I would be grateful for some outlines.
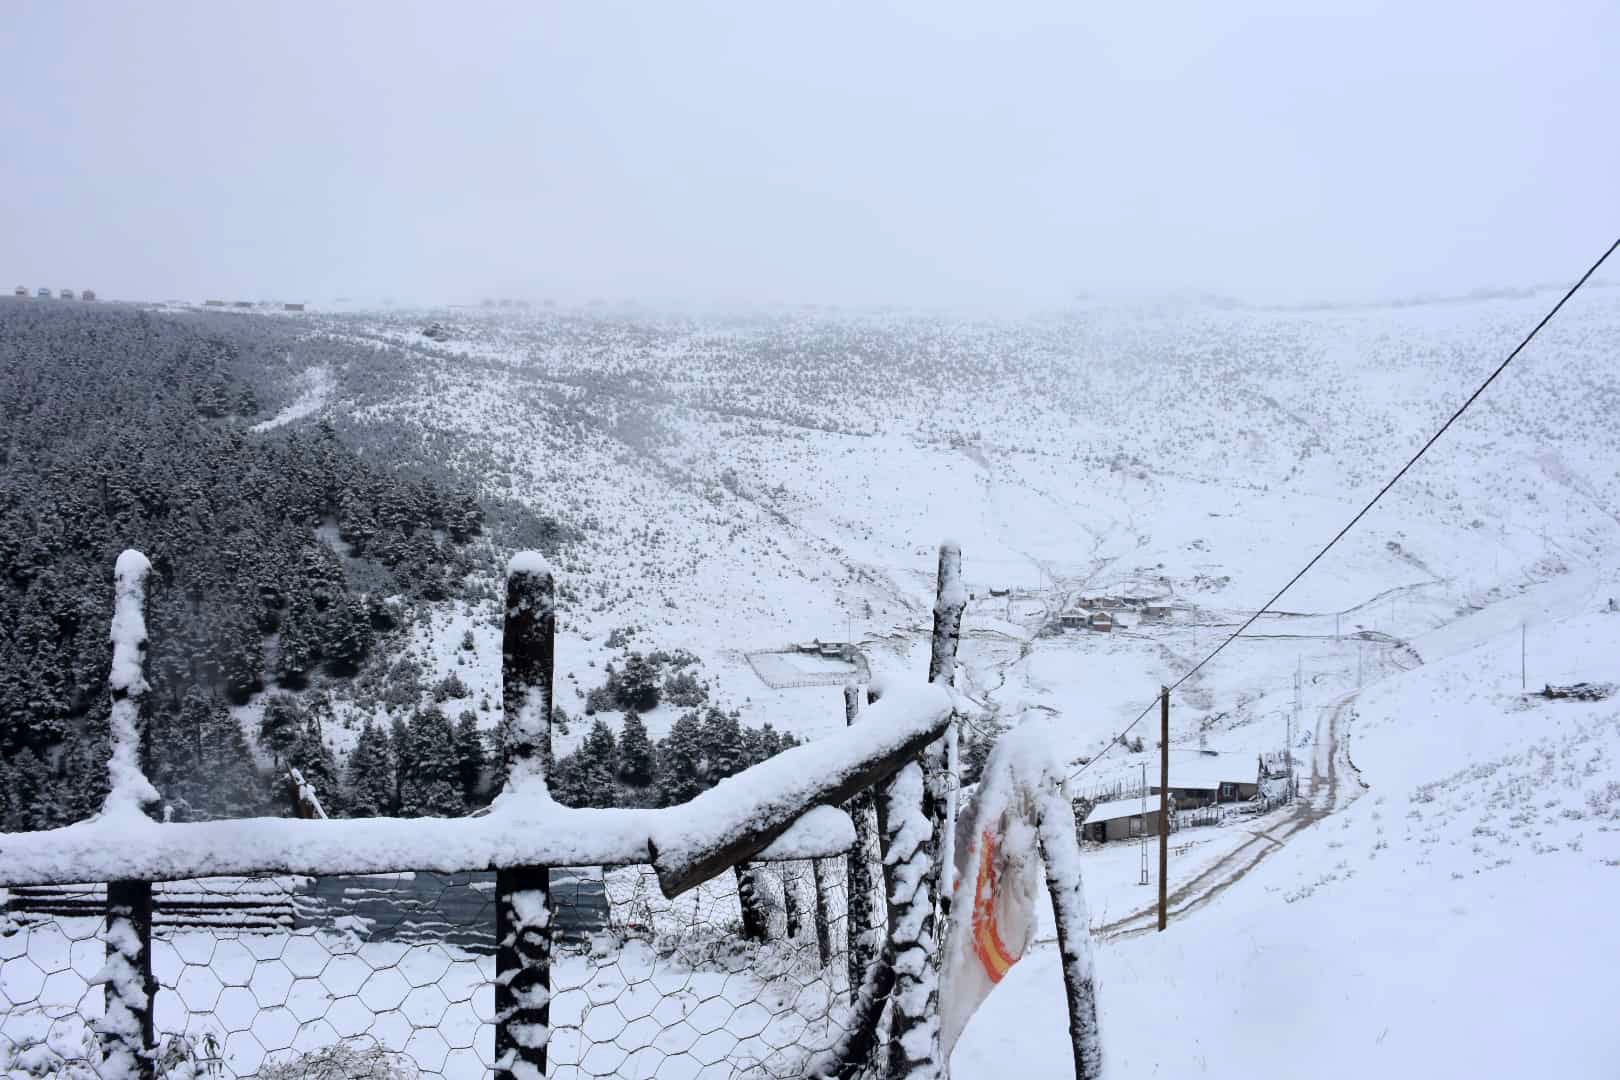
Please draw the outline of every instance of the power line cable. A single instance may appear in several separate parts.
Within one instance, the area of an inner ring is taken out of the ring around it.
[[[1260,616],[1264,614],[1345,536],[1422,457],[1483,393],[1620,246],[1618,237],[1441,426],[1351,520],[1263,605],[1190,669],[1165,689],[1173,691],[1187,681],[1247,630]],[[1101,751],[1069,776],[1071,781],[1102,758],[1159,703],[1156,698]]]

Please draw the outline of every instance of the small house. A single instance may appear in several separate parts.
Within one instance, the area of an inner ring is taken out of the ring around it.
[[[1072,607],[1063,611],[1059,617],[1060,625],[1066,629],[1081,629],[1086,628],[1091,612],[1079,607]]]
[[[41,299],[48,299],[52,298],[52,291],[47,287],[40,287],[37,291],[37,297]]]
[[[14,290],[14,296],[21,298],[25,298],[29,295],[28,288],[22,285],[18,285]]]
[[[1086,621],[1087,629],[1098,632],[1111,632],[1115,626],[1114,618],[1108,611],[1098,611],[1090,614]]]
[[[226,306],[226,302],[218,299],[209,299],[204,301],[204,305],[207,307],[211,307],[222,308]]]
[[[75,299],[75,291],[70,288],[65,288],[60,290],[60,298],[66,300],[71,300]]]
[[[1141,608],[1141,618],[1145,621],[1151,621],[1160,622],[1170,620],[1172,613],[1172,608],[1167,605],[1146,604]]]
[[[301,312],[305,310],[305,303],[285,303],[282,310],[289,312]]]
[[[82,300],[89,302],[93,302],[97,300],[97,295],[94,289],[84,289],[81,293]]]
[[[1083,840],[1101,843],[1157,835],[1159,828],[1160,807],[1158,797],[1146,799],[1147,811],[1143,811],[1144,800],[1139,796],[1099,803],[1092,807],[1082,822],[1081,835]]]
[[[254,307],[253,301],[237,301],[232,305],[236,308],[241,309],[250,309]]]
[[[1201,807],[1221,803],[1246,801],[1258,795],[1260,784],[1260,770],[1252,762],[1245,764],[1245,759],[1208,750],[1172,750],[1170,755],[1169,784],[1170,793],[1177,805],[1184,808]],[[1150,792],[1157,793],[1159,789],[1156,776],[1150,770]]]

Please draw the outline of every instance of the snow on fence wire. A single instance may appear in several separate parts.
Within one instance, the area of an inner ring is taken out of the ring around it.
[[[144,556],[128,551],[118,561],[113,625],[111,790],[100,815],[72,827],[0,837],[0,1007],[0,1065],[11,1074],[71,1077],[700,1075],[792,1075],[815,1065],[823,1074],[849,1076],[879,1061],[879,1018],[892,991],[888,1072],[938,1073],[933,928],[942,810],[938,775],[956,699],[948,689],[960,616],[959,553],[944,548],[929,685],[888,691],[855,726],[752,767],[681,806],[658,811],[565,809],[545,788],[555,633],[554,576],[537,553],[520,553],[509,567],[503,675],[510,781],[487,815],[472,819],[254,820],[159,824],[145,813],[159,796],[141,772],[139,700],[145,688]],[[599,867],[605,927],[575,925],[593,871]],[[880,789],[884,901],[876,901],[871,789]],[[395,897],[391,922],[362,901],[410,881],[411,900]]]

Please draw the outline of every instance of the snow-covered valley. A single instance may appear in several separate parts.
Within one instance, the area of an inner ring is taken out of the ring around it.
[[[754,674],[746,655],[809,640],[858,642],[879,677],[915,678],[924,657],[935,544],[956,539],[974,595],[964,622],[963,674],[985,720],[1046,723],[1064,761],[1088,759],[1280,586],[1408,456],[1535,318],[1546,296],[1333,312],[1263,312],[1178,306],[1150,312],[1098,309],[1011,327],[894,316],[800,317],[711,323],[632,317],[453,318],[454,339],[429,347],[397,316],[365,328],[418,358],[412,391],[362,405],[367,418],[434,429],[505,462],[486,483],[581,525],[584,537],[558,559],[579,598],[565,610],[558,678],[583,693],[609,658],[608,634],[631,625],[637,647],[686,648],[700,655],[724,702],[808,738],[843,723],[836,686],[771,689]],[[1101,1006],[1112,1075],[1506,1075],[1610,1076],[1620,1065],[1620,1041],[1600,1022],[1617,934],[1608,910],[1620,871],[1620,715],[1615,702],[1543,701],[1520,692],[1521,636],[1527,685],[1620,681],[1619,577],[1620,435],[1611,365],[1620,348],[1620,296],[1612,287],[1585,295],[1369,518],[1267,616],[1175,695],[1171,744],[1249,757],[1281,748],[1300,676],[1298,755],[1303,801],[1251,821],[1177,834],[1170,931],[1150,934],[1134,843],[1087,850],[1086,886],[1100,946]],[[1041,944],[992,996],[956,1051],[956,1074],[988,1077],[1016,1058],[1032,1076],[1070,1072],[1056,953]],[[1097,596],[1129,600],[1112,634],[1049,628],[1065,610]],[[1117,745],[1074,788],[1135,778],[1139,756]],[[460,618],[446,618],[438,641],[460,637]]]
[[[598,720],[625,741],[626,712],[605,687],[650,655],[699,689],[639,711],[651,740],[670,738],[696,700],[811,743],[845,727],[845,682],[920,682],[927,667],[939,543],[959,543],[968,595],[958,656],[965,747],[1018,727],[1037,733],[1081,810],[1130,802],[1159,767],[1157,693],[1171,684],[1170,750],[1236,781],[1290,754],[1300,796],[1190,813],[1169,841],[1169,930],[1155,933],[1156,864],[1137,841],[1088,833],[1079,859],[1097,952],[1098,1006],[1109,1075],[1499,1075],[1610,1076],[1620,1069],[1620,1040],[1601,1023],[1619,934],[1608,911],[1620,875],[1620,698],[1600,694],[1620,683],[1620,387],[1620,288],[1587,292],[1328,556],[1235,640],[1227,641],[1358,510],[1546,308],[1547,294],[1382,308],[1283,311],[1178,302],[1148,307],[1091,305],[1027,320],[980,321],[906,312],[780,312],[701,318],[638,312],[308,312],[267,379],[267,420],[241,424],[240,439],[344,438],[378,469],[428,459],[494,507],[517,506],[546,522],[559,599],[556,663],[559,758],[586,747]],[[644,932],[676,940],[701,925],[702,963],[631,940],[632,947],[560,963],[554,1064],[644,1075],[720,1075],[743,1053],[789,1071],[836,1039],[849,997],[822,957],[809,1013],[794,1008],[801,955],[784,946],[766,977],[730,946],[740,880],[718,879],[690,908],[656,906],[644,873],[628,867],[592,879]],[[447,595],[386,598],[409,615],[358,672],[292,686],[266,652],[263,685],[229,710],[267,766],[266,703],[286,687],[322,702],[311,722],[345,765],[357,760],[362,733],[442,705],[490,736],[502,719],[502,605],[493,527]],[[225,1054],[243,1076],[277,1054],[367,1034],[449,1076],[489,1064],[492,958],[456,944],[448,983],[413,974],[418,946],[357,938],[315,947],[311,971],[342,956],[361,984],[401,965],[400,1001],[444,994],[447,1005],[373,1005],[357,988],[330,1005],[316,974],[275,1006],[239,993]],[[1053,916],[1044,904],[1033,946],[972,1019],[954,1053],[955,1076],[1073,1075]],[[88,921],[80,939],[6,938],[8,967],[0,990],[48,1006],[9,1035],[79,1040],[100,955]],[[211,935],[188,930],[158,951],[163,980],[210,980]],[[370,575],[350,521],[322,521],[316,533],[348,573]],[[159,997],[159,1026],[211,1031],[184,994]],[[78,1000],[46,1001],[47,976],[86,987]],[[1586,683],[1597,700],[1548,699],[1538,689]],[[224,974],[258,991],[265,960]],[[670,1018],[594,1012],[597,997]],[[637,1023],[648,1041],[603,1052]]]

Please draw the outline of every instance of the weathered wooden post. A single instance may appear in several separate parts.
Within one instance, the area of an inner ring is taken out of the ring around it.
[[[946,833],[949,802],[946,762],[949,728],[944,736],[924,750],[919,759],[902,768],[888,784],[879,803],[880,826],[885,840],[884,867],[891,941],[895,950],[895,975],[886,1076],[922,1080],[942,1075],[938,1020],[937,909],[941,883],[950,879],[951,867],[941,864],[942,836]],[[952,684],[966,593],[960,577],[960,548],[949,543],[941,546],[928,681]]]
[[[106,964],[99,977],[105,984],[105,1010],[97,1026],[107,1073],[151,1080],[155,1066],[154,1005],[157,987],[152,968],[152,885],[146,881],[116,881],[107,883]],[[144,807],[157,801],[159,796],[140,768],[142,738],[139,702],[146,689],[145,585],[151,562],[137,550],[125,550],[115,565],[115,608],[111,628],[113,655],[109,683],[112,700],[110,723],[111,753],[108,763],[110,786],[101,817],[145,817]]]
[[[537,551],[515,554],[508,567],[503,643],[503,717],[508,775],[505,792],[511,795],[549,801],[545,771],[550,756],[556,624],[555,579],[551,567]],[[549,1025],[549,968],[552,938],[548,867],[526,866],[496,870],[497,969],[496,980],[496,1075],[521,1080],[539,1080],[545,1075]]]
[[[1083,893],[1080,871],[1080,851],[1073,807],[1062,791],[1062,782],[1054,779],[1044,794],[1038,824],[1039,843],[1053,909],[1065,985],[1076,1080],[1098,1080],[1102,1075],[1102,1053],[1095,994],[1095,977],[1090,938],[1090,924]]]
[[[814,892],[815,929],[819,960],[822,967],[827,968],[832,962],[832,946],[831,917],[827,895],[830,885],[826,859],[813,859],[811,864]]]
[[[855,829],[855,846],[847,858],[847,918],[849,982],[851,998],[855,997],[878,953],[877,937],[874,924],[873,888],[875,879],[873,869],[877,840],[876,808],[871,791],[863,791],[851,800],[848,807]],[[860,702],[859,688],[852,683],[844,688],[846,724],[853,725],[858,717]]]

